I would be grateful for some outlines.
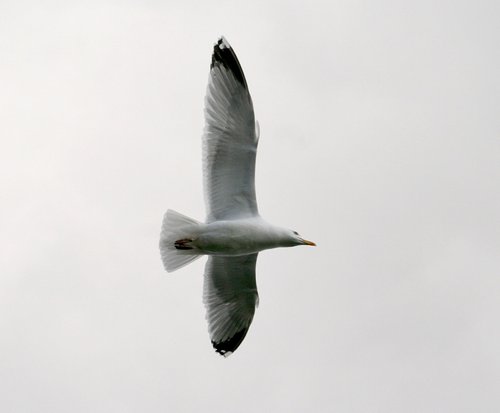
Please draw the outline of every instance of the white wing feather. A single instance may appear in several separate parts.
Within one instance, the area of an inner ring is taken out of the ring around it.
[[[227,356],[236,350],[243,340],[251,324],[258,301],[258,297],[255,274],[255,268],[258,253],[249,255],[228,257],[211,256],[208,260],[205,268],[203,300],[207,311],[206,315],[208,323],[211,341],[216,351],[223,355]]]
[[[205,126],[203,138],[203,166],[205,199],[207,210],[207,221],[239,219],[258,215],[254,181],[255,171],[255,162],[258,139],[252,101],[243,72],[234,51],[225,39],[221,38],[215,46],[212,61],[205,103]]]

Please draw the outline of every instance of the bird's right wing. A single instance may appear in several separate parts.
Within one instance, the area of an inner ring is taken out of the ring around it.
[[[205,126],[203,138],[203,164],[204,188],[207,211],[207,222],[245,218],[258,215],[254,181],[258,135],[252,101],[244,75],[236,55],[226,39],[221,38],[214,47],[210,73],[205,102]]]
[[[209,332],[212,344],[216,351],[226,357],[236,350],[246,336],[254,315],[255,309],[258,304],[258,297],[255,274],[255,268],[258,253],[249,255],[225,257],[217,256],[210,256],[205,267],[203,300],[207,311],[206,317],[208,322]]]

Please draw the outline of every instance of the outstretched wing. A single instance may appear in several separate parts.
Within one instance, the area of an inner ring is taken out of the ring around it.
[[[237,349],[245,337],[251,324],[258,301],[258,297],[255,274],[255,268],[258,253],[249,255],[230,257],[210,256],[205,267],[203,300],[207,311],[206,315],[211,341],[216,351],[226,357]]]
[[[222,37],[214,47],[205,103],[205,126],[203,138],[203,167],[205,199],[207,210],[207,222],[245,218],[258,215],[254,181],[255,171],[255,162],[258,139],[252,101],[243,72],[234,51],[226,40]]]

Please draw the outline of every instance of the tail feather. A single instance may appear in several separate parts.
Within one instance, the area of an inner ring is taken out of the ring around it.
[[[164,216],[162,226],[159,246],[163,264],[167,272],[172,272],[188,264],[201,256],[196,248],[190,245],[190,242],[198,236],[200,229],[201,223],[193,219],[172,210],[168,210]]]

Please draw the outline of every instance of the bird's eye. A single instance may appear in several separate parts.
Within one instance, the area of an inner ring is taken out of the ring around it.
[[[293,232],[295,235],[299,235],[297,231],[293,231]]]

